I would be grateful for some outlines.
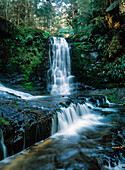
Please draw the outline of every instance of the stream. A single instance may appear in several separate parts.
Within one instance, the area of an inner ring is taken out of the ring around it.
[[[48,87],[50,94],[42,96],[41,95],[35,96],[28,93],[12,89],[0,83],[0,89],[1,107],[3,111],[0,112],[2,116],[11,117],[17,121],[15,133],[17,137],[17,132],[21,134],[19,142],[21,142],[22,152],[11,151],[9,157],[7,157],[7,149],[4,138],[4,127],[0,132],[0,154],[2,154],[3,158],[0,162],[0,170],[7,170],[59,170],[63,169],[70,170],[120,170],[125,169],[125,107],[121,104],[111,103],[102,95],[93,94],[91,97],[88,90],[85,94],[75,93],[73,82],[74,77],[71,73],[70,62],[69,47],[64,38],[55,37],[50,40],[49,58],[50,60],[50,68],[48,71]],[[33,120],[35,120],[35,132],[31,131],[29,140],[26,135],[28,131],[25,126],[30,117],[32,118],[31,125]],[[47,132],[50,131],[47,136],[44,134],[43,140],[41,140],[43,133],[40,128],[40,121],[46,120],[47,115],[49,118],[49,126],[52,127],[47,129],[47,125],[42,126]],[[18,119],[8,113],[7,113],[9,109],[12,115],[17,111],[19,112],[19,120],[22,123],[18,124]],[[7,111],[3,106],[4,101],[8,101],[5,104],[8,109]],[[27,145],[27,140],[28,142],[33,139],[34,143]],[[13,107],[9,104],[15,102]],[[52,110],[52,115],[48,112]],[[34,139],[39,136],[38,140]],[[27,119],[27,115],[31,115]],[[12,145],[16,147],[18,145]]]
[[[96,103],[92,100],[91,96],[85,97],[81,96],[77,96],[79,103],[71,103],[69,106],[61,107],[61,110],[56,113],[55,117],[53,117],[52,122],[51,136],[47,139],[35,144],[35,145],[27,150],[27,149],[22,152],[7,158],[0,162],[0,169],[23,169],[21,170],[29,169],[41,169],[45,170],[58,169],[94,169],[107,169],[116,170],[125,169],[125,129],[124,125],[125,119],[125,107],[122,105],[110,103],[106,98],[103,98],[102,101],[108,104],[108,107],[101,107],[101,101],[95,99]],[[54,96],[45,97],[38,100],[46,101],[46,100],[50,101],[54,99]],[[61,96],[55,96],[56,102],[61,100]],[[66,96],[64,101],[69,98],[72,96]]]

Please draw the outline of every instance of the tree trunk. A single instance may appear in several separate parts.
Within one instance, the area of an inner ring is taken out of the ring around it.
[[[21,0],[20,0],[18,6],[18,15],[17,24],[19,27],[20,23],[20,19],[21,7]]]
[[[77,6],[75,1],[77,0],[72,0],[72,18],[74,19],[77,14]]]

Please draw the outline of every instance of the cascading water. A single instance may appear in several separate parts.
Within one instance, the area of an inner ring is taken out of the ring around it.
[[[7,156],[7,151],[6,147],[4,143],[4,138],[2,129],[0,129],[0,141],[3,154],[3,156],[4,160]]]
[[[53,118],[52,120],[52,124],[51,135],[53,135],[57,132],[64,130],[65,131],[66,129],[66,134],[68,130],[70,134],[74,134],[75,130],[80,128],[81,127],[91,127],[91,125],[98,124],[102,123],[97,121],[103,117],[101,117],[91,113],[89,109],[86,104],[73,104],[73,103],[67,108],[61,108],[61,111],[56,113]]]
[[[6,97],[10,97],[11,94],[12,96],[12,94],[25,100],[30,100],[39,99],[46,98],[49,96],[34,96],[28,93],[23,92],[19,91],[6,87],[0,83],[0,94],[4,94]]]
[[[24,137],[23,150],[26,148],[26,136],[25,129],[23,129]]]
[[[66,42],[65,38],[59,37],[51,37],[50,40],[49,51],[50,65],[50,69],[48,70],[49,84],[49,85],[51,89],[51,94],[67,95],[70,94],[73,88],[72,89],[72,84],[73,76],[71,74],[70,54],[69,49],[68,43]]]

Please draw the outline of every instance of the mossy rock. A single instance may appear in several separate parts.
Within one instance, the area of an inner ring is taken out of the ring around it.
[[[100,107],[105,108],[109,108],[109,104],[107,103],[103,104],[101,104]]]
[[[9,126],[10,125],[8,121],[7,122],[5,118],[0,118],[0,125],[5,126]]]

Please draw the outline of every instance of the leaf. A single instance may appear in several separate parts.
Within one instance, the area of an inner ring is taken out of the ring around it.
[[[0,118],[0,124],[9,125],[9,122],[4,119],[5,118]]]
[[[73,32],[73,30],[70,26],[66,26],[68,27],[62,28],[60,29],[59,32],[60,33],[64,34]]]
[[[93,29],[94,25],[95,24],[90,23],[90,24],[86,26],[81,30],[84,31],[92,28],[93,30],[94,28]]]
[[[106,12],[112,11],[120,2],[122,0],[117,0],[111,4],[106,10]]]
[[[88,18],[86,17],[81,19],[77,22],[79,24],[83,22],[84,21],[88,21]]]

